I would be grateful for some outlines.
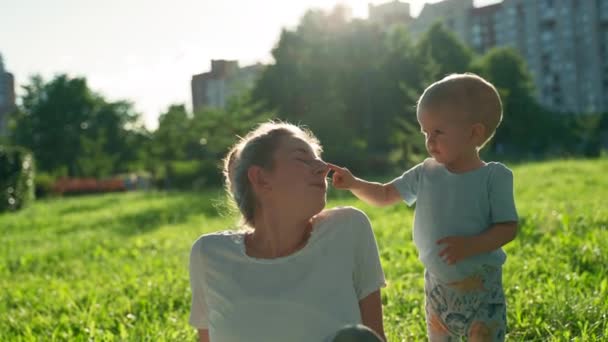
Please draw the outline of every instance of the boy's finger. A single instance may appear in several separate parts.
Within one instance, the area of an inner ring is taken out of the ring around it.
[[[331,170],[336,171],[342,171],[343,169],[343,168],[334,164],[327,162],[326,163],[327,165]]]

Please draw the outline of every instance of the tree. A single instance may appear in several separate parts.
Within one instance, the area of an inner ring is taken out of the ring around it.
[[[47,83],[39,76],[32,77],[29,84],[24,87],[25,93],[22,99],[22,104],[12,119],[10,139],[13,144],[24,146],[33,151],[39,170],[52,173],[73,176],[107,176],[112,173],[126,170],[125,163],[136,155],[134,151],[135,146],[130,144],[133,135],[140,134],[141,129],[138,130],[139,114],[134,112],[131,104],[126,102],[108,102],[101,96],[90,90],[84,78],[71,78],[66,75],[59,75]]]
[[[393,104],[391,108],[394,112],[388,121],[392,128],[383,132],[391,131],[386,142],[390,144],[390,161],[402,169],[419,162],[426,154],[424,139],[420,131],[416,116],[416,110],[417,100],[427,85],[432,84],[436,66],[433,61],[418,53],[404,27],[398,25],[387,35],[388,52],[384,66],[386,85],[383,93],[387,95],[386,102]]]
[[[189,140],[190,124],[190,118],[187,113],[185,106],[182,104],[170,106],[166,112],[161,114],[159,118],[159,124],[157,129],[153,135],[153,153],[157,159],[163,161],[178,160],[185,160],[187,156],[187,148]]]
[[[249,102],[249,92],[244,92],[230,98],[226,109],[214,108],[206,108],[191,115],[187,113],[184,105],[173,105],[169,107],[167,112],[162,114],[159,119],[159,127],[152,137],[152,152],[155,163],[150,165],[158,180],[163,182],[165,187],[191,189],[208,184],[219,184],[221,179],[221,162],[228,150],[237,140],[239,136],[243,136],[256,125],[275,115],[259,110],[256,105]]]
[[[261,104],[263,109],[276,111],[278,116],[291,122],[307,125],[319,138],[325,147],[325,157],[337,163],[347,164],[352,170],[364,172],[379,172],[379,168],[386,167],[389,160],[388,156],[394,144],[390,138],[396,128],[396,120],[401,117],[412,118],[412,109],[422,85],[427,79],[428,64],[413,53],[413,47],[403,28],[398,32],[387,32],[382,28],[366,20],[350,20],[340,6],[331,12],[311,11],[305,14],[296,30],[292,31],[284,30],[277,45],[273,51],[275,62],[267,67],[253,90],[253,100]]]
[[[538,155],[544,152],[552,139],[552,135],[557,128],[557,121],[551,118],[551,114],[542,108],[534,98],[535,90],[532,78],[528,71],[524,60],[516,51],[510,48],[496,48],[489,51],[474,63],[473,70],[491,82],[498,90],[503,103],[503,120],[497,131],[490,149],[499,152],[515,155],[529,154]]]
[[[453,73],[462,73],[470,70],[470,66],[473,58],[473,52],[453,33],[445,29],[442,23],[438,22],[433,25],[428,31],[423,34],[416,47],[417,52],[422,60],[429,60],[434,64],[433,79],[437,80]]]
[[[226,109],[208,108],[194,113],[191,122],[191,132],[189,140],[189,150],[192,157],[201,160],[205,160],[216,163],[224,157],[230,148],[236,141],[240,137],[244,136],[253,128],[259,124],[277,116],[276,114],[259,109],[260,104],[255,104],[250,101],[250,92],[245,92],[233,97],[228,102]]]

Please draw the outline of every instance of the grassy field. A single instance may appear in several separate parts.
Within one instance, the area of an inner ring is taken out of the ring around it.
[[[173,341],[194,340],[195,333],[187,324],[190,297],[187,268],[190,244],[202,233],[225,229],[235,222],[234,216],[218,213],[217,206],[224,202],[221,190],[211,190],[204,193],[135,193],[43,200],[18,213],[0,215],[0,341],[107,341]],[[560,161],[514,166],[516,181],[516,199],[521,219],[520,232],[516,240],[505,248],[508,255],[504,279],[508,303],[509,341],[581,341],[608,340],[608,160],[590,161]],[[375,230],[388,283],[383,293],[386,332],[390,341],[425,340],[422,267],[418,260],[411,238],[412,211],[404,205],[381,209],[367,206],[347,194],[332,191],[329,206],[354,205],[368,213]]]

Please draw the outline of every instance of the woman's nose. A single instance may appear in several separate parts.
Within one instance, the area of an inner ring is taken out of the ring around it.
[[[329,167],[327,163],[320,159],[317,159],[314,165],[314,167],[313,169],[315,173],[325,173],[329,171]]]

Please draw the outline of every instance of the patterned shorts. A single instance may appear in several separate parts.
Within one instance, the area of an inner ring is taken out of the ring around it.
[[[425,283],[427,330],[430,341],[456,341],[463,337],[475,335],[485,341],[504,341],[506,330],[506,306],[502,283],[502,269],[485,265],[483,268],[471,276],[457,282],[449,283],[444,283],[425,270]]]

